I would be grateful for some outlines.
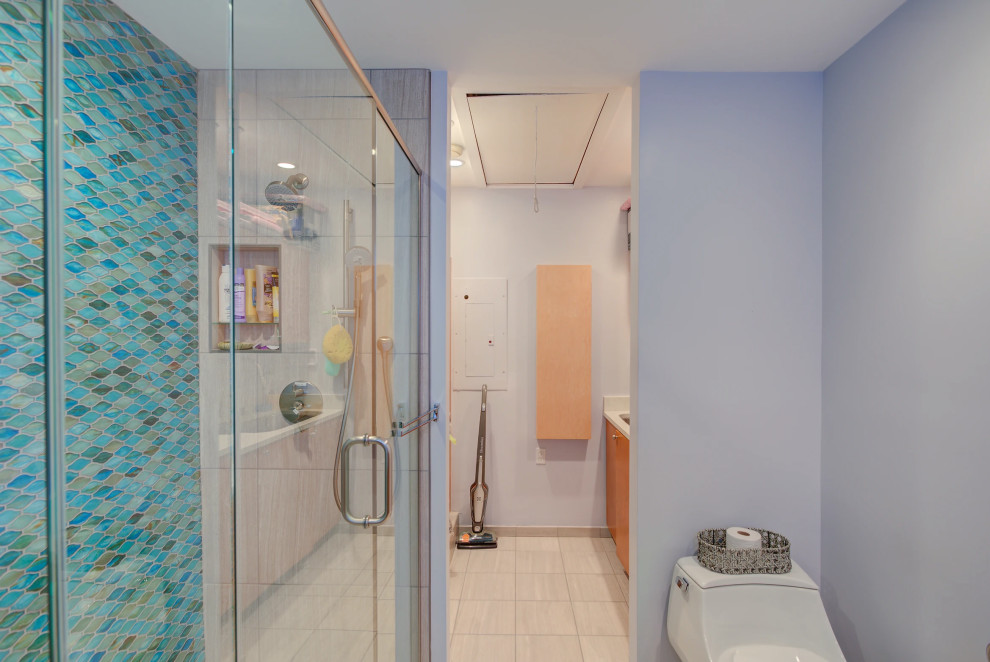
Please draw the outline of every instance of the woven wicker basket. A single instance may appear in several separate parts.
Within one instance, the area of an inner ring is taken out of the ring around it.
[[[791,571],[790,544],[787,538],[777,533],[762,529],[753,529],[760,532],[762,539],[762,549],[726,549],[726,529],[708,529],[698,533],[698,560],[701,565],[715,572],[726,574],[783,574]]]

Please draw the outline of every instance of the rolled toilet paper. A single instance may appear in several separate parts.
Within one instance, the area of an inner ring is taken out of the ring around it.
[[[726,530],[726,549],[758,549],[762,548],[762,537],[759,531],[742,527],[731,527]]]

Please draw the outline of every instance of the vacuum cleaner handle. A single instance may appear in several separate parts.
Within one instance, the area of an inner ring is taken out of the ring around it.
[[[486,441],[487,385],[483,385],[476,463],[475,480],[470,489],[472,532],[479,533],[483,531],[484,525],[484,517],[487,505],[488,487],[485,481],[485,471],[486,461],[485,457]]]
[[[479,425],[478,454],[477,462],[480,467],[480,481],[481,485],[487,488],[485,481],[486,465],[486,440],[487,426],[486,422],[487,414],[487,385],[483,385],[482,390],[482,400]],[[476,465],[476,482],[478,479],[478,468]]]

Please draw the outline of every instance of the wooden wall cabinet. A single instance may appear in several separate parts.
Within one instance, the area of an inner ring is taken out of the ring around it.
[[[590,265],[538,265],[537,270],[537,371],[536,389],[537,439],[591,439],[591,315],[592,275]]]
[[[616,553],[627,573],[629,572],[629,492],[630,452],[629,441],[618,429],[606,420],[606,496],[607,524],[611,535],[616,545]]]

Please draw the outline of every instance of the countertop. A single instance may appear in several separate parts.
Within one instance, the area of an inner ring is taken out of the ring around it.
[[[630,438],[630,425],[620,418],[620,414],[627,414],[630,412],[629,401],[629,396],[604,396],[603,413],[605,419],[609,422],[628,439]]]

